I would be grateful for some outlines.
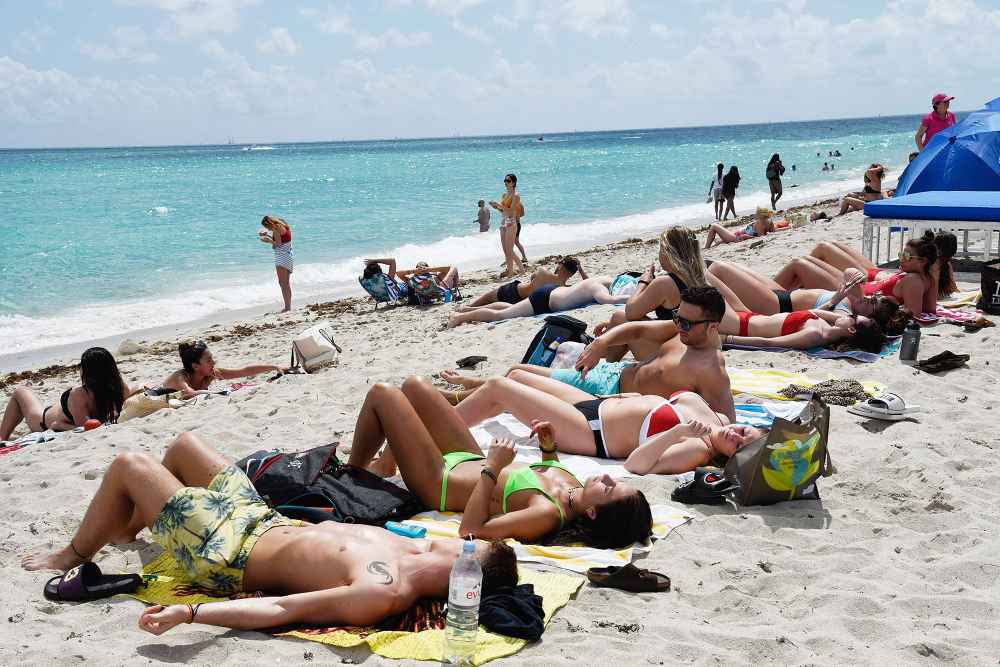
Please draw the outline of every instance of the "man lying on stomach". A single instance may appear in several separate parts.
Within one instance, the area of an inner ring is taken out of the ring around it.
[[[450,570],[462,548],[461,540],[416,540],[397,536],[381,528],[328,522],[311,525],[284,517],[265,505],[245,474],[192,434],[184,433],[170,444],[161,464],[143,453],[119,454],[109,468],[74,537],[58,552],[29,554],[21,563],[26,570],[67,570],[88,560],[109,542],[130,542],[144,526],[149,527],[155,540],[185,569],[192,583],[224,596],[260,590],[271,597],[250,598],[199,605],[196,615],[189,605],[153,606],[144,610],[139,620],[140,628],[158,635],[185,621],[238,629],[259,629],[291,624],[330,625],[369,625],[407,609],[421,597],[447,597]],[[502,543],[477,541],[477,555],[483,567],[483,588],[517,584],[517,566],[513,551]]]

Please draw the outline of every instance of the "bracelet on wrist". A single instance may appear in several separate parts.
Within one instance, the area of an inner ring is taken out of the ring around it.
[[[552,453],[557,451],[557,445],[553,442],[551,447],[546,448],[540,444],[539,447],[540,451],[547,454]]]
[[[650,281],[644,280],[640,280],[636,283],[639,284],[640,284],[648,286],[650,283]]]
[[[497,474],[488,467],[484,466],[481,470],[481,476],[485,476],[491,478],[495,484],[498,482]]]
[[[193,607],[190,603],[185,604],[188,614],[188,619],[184,622],[190,625],[193,621],[194,617],[194,612]]]

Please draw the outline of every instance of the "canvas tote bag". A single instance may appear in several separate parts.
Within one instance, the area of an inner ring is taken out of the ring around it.
[[[828,448],[829,408],[821,399],[813,394],[809,404],[799,417],[792,421],[776,418],[768,434],[741,449],[726,463],[725,477],[739,486],[734,492],[734,498],[740,505],[765,505],[790,500],[820,498],[816,482],[819,477],[831,475],[834,471]]]

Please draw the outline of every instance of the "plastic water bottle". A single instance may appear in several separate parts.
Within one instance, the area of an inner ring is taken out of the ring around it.
[[[466,540],[463,545],[462,553],[453,566],[450,575],[448,605],[445,635],[445,659],[451,664],[471,664],[475,652],[478,629],[478,617],[482,579],[482,570],[479,562],[475,555],[475,543],[471,540]]]
[[[559,345],[563,342],[563,338],[557,337],[548,345],[542,356],[541,365],[547,367],[551,366],[556,356]]]
[[[906,326],[903,334],[900,349],[900,362],[907,364],[912,364],[916,363],[918,353],[921,334],[920,325],[912,319]]]

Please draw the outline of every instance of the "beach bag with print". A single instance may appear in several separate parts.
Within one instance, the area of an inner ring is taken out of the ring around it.
[[[638,282],[642,274],[638,272],[630,271],[619,274],[612,282],[609,291],[612,296],[632,296],[636,291],[638,286]]]
[[[333,329],[331,323],[327,322],[312,327],[297,335],[292,342],[291,367],[299,366],[308,371],[334,359],[342,350],[333,338]]]
[[[530,343],[521,363],[547,367],[551,366],[560,345],[566,342],[574,342],[588,344],[594,339],[586,333],[587,324],[579,319],[566,315],[550,315],[545,318],[545,324]]]
[[[982,265],[981,280],[981,300],[976,306],[989,314],[1000,315],[1000,262],[993,262]]]
[[[390,520],[404,520],[427,509],[412,493],[364,469],[341,463],[336,456],[337,442],[301,452],[286,453],[274,450],[261,450],[237,462],[236,467],[245,472],[257,491],[268,505],[287,517],[317,523],[329,520],[344,523],[360,523],[370,525],[381,525]]]
[[[451,302],[455,298],[457,291],[453,291],[444,287],[439,283],[434,275],[428,273],[414,274],[409,279],[409,297],[412,305],[429,305],[438,301]]]
[[[742,505],[766,505],[789,500],[820,499],[816,482],[819,477],[832,475],[833,468],[828,449],[829,407],[814,394],[809,404],[794,421],[776,418],[769,433],[737,451],[725,466],[725,477],[739,487],[733,491],[735,501]]]

